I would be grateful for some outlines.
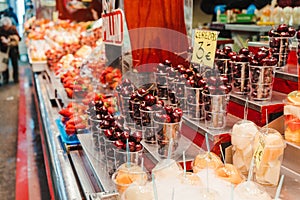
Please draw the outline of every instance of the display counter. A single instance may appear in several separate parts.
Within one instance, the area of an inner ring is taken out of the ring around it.
[[[55,195],[54,199],[101,199],[100,196],[111,195],[115,192],[115,187],[105,169],[105,164],[97,157],[98,153],[93,147],[92,143],[91,134],[82,134],[78,135],[80,145],[67,145],[63,144],[57,127],[55,121],[59,116],[58,111],[61,103],[66,104],[70,101],[66,96],[58,80],[53,76],[52,72],[47,71],[33,74],[40,117],[44,132],[41,134],[43,138],[45,150],[44,154],[48,164],[46,167],[49,169]],[[227,128],[221,131],[211,131],[205,128],[202,123],[184,118],[184,126],[191,128],[183,134],[181,143],[186,149],[186,157],[187,161],[192,161],[197,154],[205,149],[203,143],[195,141],[195,138],[204,138],[205,133],[209,133],[209,138],[212,143],[215,137],[221,134],[230,132],[232,125],[240,119],[229,114]],[[298,199],[300,185],[298,181],[300,178],[298,166],[300,155],[300,147],[291,143],[287,143],[281,173],[285,175],[285,179],[281,195],[281,199],[289,200]],[[144,147],[145,165],[150,169],[161,159],[155,152],[155,147],[145,144]],[[274,197],[276,188],[266,187],[270,195]],[[178,161],[181,163],[182,159],[180,155]],[[277,122],[275,123],[283,123],[281,121]]]

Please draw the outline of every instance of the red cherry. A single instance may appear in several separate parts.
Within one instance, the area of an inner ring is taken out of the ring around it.
[[[226,46],[223,48],[223,52],[228,55],[231,51],[232,53],[232,48],[230,46]]]
[[[239,54],[244,54],[245,56],[249,55],[249,49],[247,48],[242,48],[241,50],[240,48]]]
[[[290,37],[290,34],[287,32],[281,32],[280,35],[282,37]]]
[[[139,143],[135,145],[135,151],[139,151],[142,150],[143,147],[142,144]]]
[[[140,143],[142,141],[143,135],[142,131],[134,131],[131,136],[132,141],[137,142],[135,143]]]
[[[247,62],[247,58],[245,54],[238,54],[236,57],[236,61],[239,62]]]
[[[171,115],[173,113],[173,109],[172,106],[169,105],[165,105],[164,108],[166,112],[166,114]]]
[[[296,33],[297,40],[298,39],[300,39],[300,31],[299,29]]]
[[[135,150],[135,146],[136,146],[135,142],[131,141],[129,141],[128,144],[130,152],[134,152]],[[126,146],[126,145],[125,144],[125,146]]]
[[[183,116],[183,112],[181,108],[175,108],[173,111],[173,112],[178,114],[180,118]]]
[[[288,29],[289,37],[294,37],[294,36],[296,32],[295,28],[293,27],[289,27]]]
[[[114,144],[118,149],[122,149],[124,147],[124,143],[120,140],[116,140],[115,142],[114,140]]]
[[[280,33],[289,31],[288,30],[288,25],[284,24],[280,24],[277,28],[277,31]]]

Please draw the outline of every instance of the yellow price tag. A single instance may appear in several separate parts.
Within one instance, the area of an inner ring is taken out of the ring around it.
[[[201,30],[195,30],[194,41],[193,53],[192,58],[192,62],[200,64],[207,66],[213,67],[214,63],[215,53],[217,46],[217,40],[219,32],[215,31]]]

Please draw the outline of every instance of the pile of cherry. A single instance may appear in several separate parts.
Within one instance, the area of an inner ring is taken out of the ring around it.
[[[295,36],[297,31],[294,27],[289,27],[288,25],[284,24],[280,24],[277,28],[273,28],[268,32],[269,40],[269,47],[270,47],[272,51],[272,55],[277,58],[278,62],[278,68],[279,68],[286,65],[287,64],[287,60],[288,54],[290,50],[291,39]]]

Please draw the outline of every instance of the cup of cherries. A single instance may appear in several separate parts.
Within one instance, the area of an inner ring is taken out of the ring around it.
[[[256,100],[262,101],[263,100],[270,100],[272,95],[272,90],[276,67],[278,62],[277,58],[272,56],[271,49],[264,47],[260,47],[256,54],[252,55],[249,62],[250,63],[249,67],[250,79],[250,86],[251,90],[250,95],[251,99]]]
[[[155,113],[154,117],[154,121],[156,128],[156,137],[158,148],[158,153],[161,157],[165,158],[169,156],[168,154],[171,153],[174,155],[177,148],[179,144],[179,141],[181,137],[181,133],[182,121],[183,112],[180,107],[179,109],[178,107],[174,108],[172,106],[168,105],[164,105]],[[171,152],[168,152],[170,148]]]
[[[286,65],[287,60],[289,52],[290,52],[290,48],[292,40],[296,33],[296,31],[294,27],[290,27],[286,24],[279,24],[277,28],[273,28],[268,32],[269,40],[269,47],[270,47],[272,51],[272,55],[276,58],[277,58],[278,62],[277,68],[279,69],[284,66]]]
[[[250,92],[249,81],[249,59],[250,55],[251,57],[249,49],[244,47],[245,48],[240,49],[237,55],[233,55],[231,58],[232,67],[233,73],[233,85],[232,83],[233,89],[233,93],[242,95],[246,95]]]

